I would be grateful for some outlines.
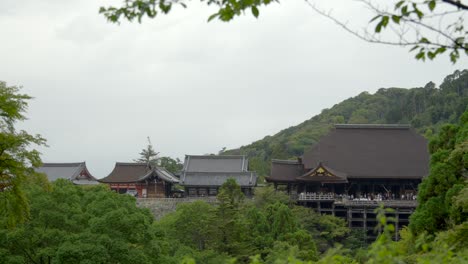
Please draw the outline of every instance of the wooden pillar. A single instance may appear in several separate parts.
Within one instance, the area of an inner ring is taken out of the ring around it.
[[[352,228],[352,212],[351,208],[353,207],[348,207],[347,210],[347,215],[348,227],[351,228]]]
[[[368,208],[364,207],[363,216],[363,223],[364,233],[365,231],[367,235],[367,209]]]
[[[399,221],[399,211],[397,207],[395,210],[395,240],[396,240],[400,239],[398,237]]]

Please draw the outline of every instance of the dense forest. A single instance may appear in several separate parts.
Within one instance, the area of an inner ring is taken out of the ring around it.
[[[422,88],[405,89],[401,88],[381,88],[374,94],[364,92],[335,105],[329,109],[324,109],[321,113],[298,125],[283,130],[273,136],[268,136],[251,144],[236,149],[225,151],[224,154],[246,154],[250,160],[250,169],[264,176],[269,174],[271,158],[282,159],[292,159],[303,154],[304,150],[309,148],[328,132],[332,125],[337,123],[402,124],[410,124],[420,133],[429,135],[439,130],[443,123],[456,123],[468,104],[468,70],[457,71],[445,78],[439,88],[431,81]]]

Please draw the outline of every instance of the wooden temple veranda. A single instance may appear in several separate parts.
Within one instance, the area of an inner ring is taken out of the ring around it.
[[[374,229],[377,223],[374,211],[381,203],[386,207],[394,209],[392,215],[396,220],[395,238],[398,238],[398,230],[409,223],[409,217],[416,207],[417,187],[421,181],[429,172],[429,156],[427,140],[413,130],[407,125],[372,125],[342,124],[336,126],[313,147],[296,160],[272,160],[271,173],[267,180],[273,184],[277,190],[283,190],[296,199],[298,204],[312,208],[323,214],[330,214],[346,219],[350,228],[362,228],[370,240],[375,237]]]

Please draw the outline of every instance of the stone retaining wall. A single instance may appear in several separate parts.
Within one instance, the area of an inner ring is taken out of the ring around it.
[[[193,198],[141,198],[137,199],[137,206],[150,209],[154,216],[156,220],[158,220],[167,214],[175,211],[178,204],[183,203],[193,202],[199,200],[207,202],[211,204],[215,204],[217,202],[216,197],[195,197]]]

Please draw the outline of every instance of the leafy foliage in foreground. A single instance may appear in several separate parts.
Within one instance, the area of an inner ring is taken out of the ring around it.
[[[364,92],[355,97],[351,98],[322,111],[323,112],[300,124],[281,131],[273,136],[268,136],[251,144],[232,150],[228,150],[224,154],[244,154],[249,157],[250,169],[264,176],[269,175],[271,159],[291,159],[301,155],[327,133],[334,123],[344,123],[393,124],[397,123],[406,124],[410,123],[415,129],[421,133],[431,134],[438,131],[444,123],[456,123],[468,105],[468,70],[454,72],[445,78],[440,88],[436,88],[434,83],[430,82],[423,88],[404,89],[398,88],[379,89],[374,95]]]
[[[26,119],[24,115],[31,97],[27,95],[19,93],[20,88],[15,86],[7,86],[5,82],[0,82],[0,217],[4,217],[5,221],[0,223],[0,227],[6,226],[11,227],[26,220],[29,216],[29,205],[23,190],[24,186],[33,178],[40,181],[40,177],[33,169],[41,164],[40,153],[36,150],[30,148],[35,145],[45,145],[45,140],[38,135],[32,135],[23,130],[19,131],[15,128],[15,124]]]
[[[157,231],[152,224],[154,219],[150,212],[136,207],[134,198],[126,195],[120,195],[110,191],[105,186],[96,186],[88,188],[78,187],[65,180],[58,180],[53,183],[51,192],[34,186],[26,192],[30,201],[31,211],[31,219],[11,230],[7,229],[0,230],[0,263],[163,263],[164,247],[164,240],[159,240]]]
[[[157,224],[170,240],[169,244],[173,245],[173,255],[191,258],[198,263],[227,263],[234,257],[238,263],[250,263],[250,256],[258,255],[261,260],[267,263],[278,263],[289,256],[291,251],[302,260],[317,260],[319,255],[316,244],[320,239],[331,240],[338,236],[346,237],[349,233],[344,221],[338,223],[339,228],[346,229],[343,233],[322,237],[318,228],[330,229],[326,223],[320,222],[320,216],[309,209],[301,208],[311,212],[306,217],[309,221],[318,224],[314,226],[305,226],[299,219],[299,213],[290,203],[289,199],[282,194],[275,193],[270,187],[258,191],[254,200],[247,200],[234,180],[230,178],[220,189],[217,205],[210,205],[202,201],[193,202],[180,205],[174,213],[166,216]],[[311,233],[308,229],[316,231]],[[328,245],[328,240],[323,243]],[[211,253],[216,254],[216,258]]]
[[[468,220],[468,215],[466,194],[468,193],[468,108],[460,119],[460,125],[447,125],[443,126],[439,134],[432,138],[429,145],[431,154],[430,174],[419,186],[419,206],[416,211],[411,217],[411,221],[410,228],[416,233],[427,232],[431,234],[440,230],[444,230],[463,223]]]
[[[163,263],[171,264],[184,263],[188,264],[203,263],[213,264],[252,263],[258,264],[311,263],[464,263],[468,260],[467,221],[448,230],[430,235],[424,234],[416,235],[406,229],[401,232],[402,240],[398,242],[391,241],[395,229],[381,208],[379,228],[383,231],[377,241],[368,248],[349,244],[358,239],[353,238],[343,221],[332,217],[323,217],[306,208],[293,206],[283,194],[273,192],[269,186],[259,190],[254,200],[244,199],[239,187],[232,181],[228,182],[220,192],[220,201],[218,205],[208,204],[202,201],[181,204],[174,213],[168,215],[158,222],[154,222],[148,210],[137,208],[133,197],[112,192],[105,186],[80,187],[63,180],[59,180],[52,184],[51,192],[34,185],[24,191],[31,200],[31,219],[11,229],[0,229],[0,263]],[[456,198],[467,200],[461,193]],[[468,204],[461,202],[464,209]]]

